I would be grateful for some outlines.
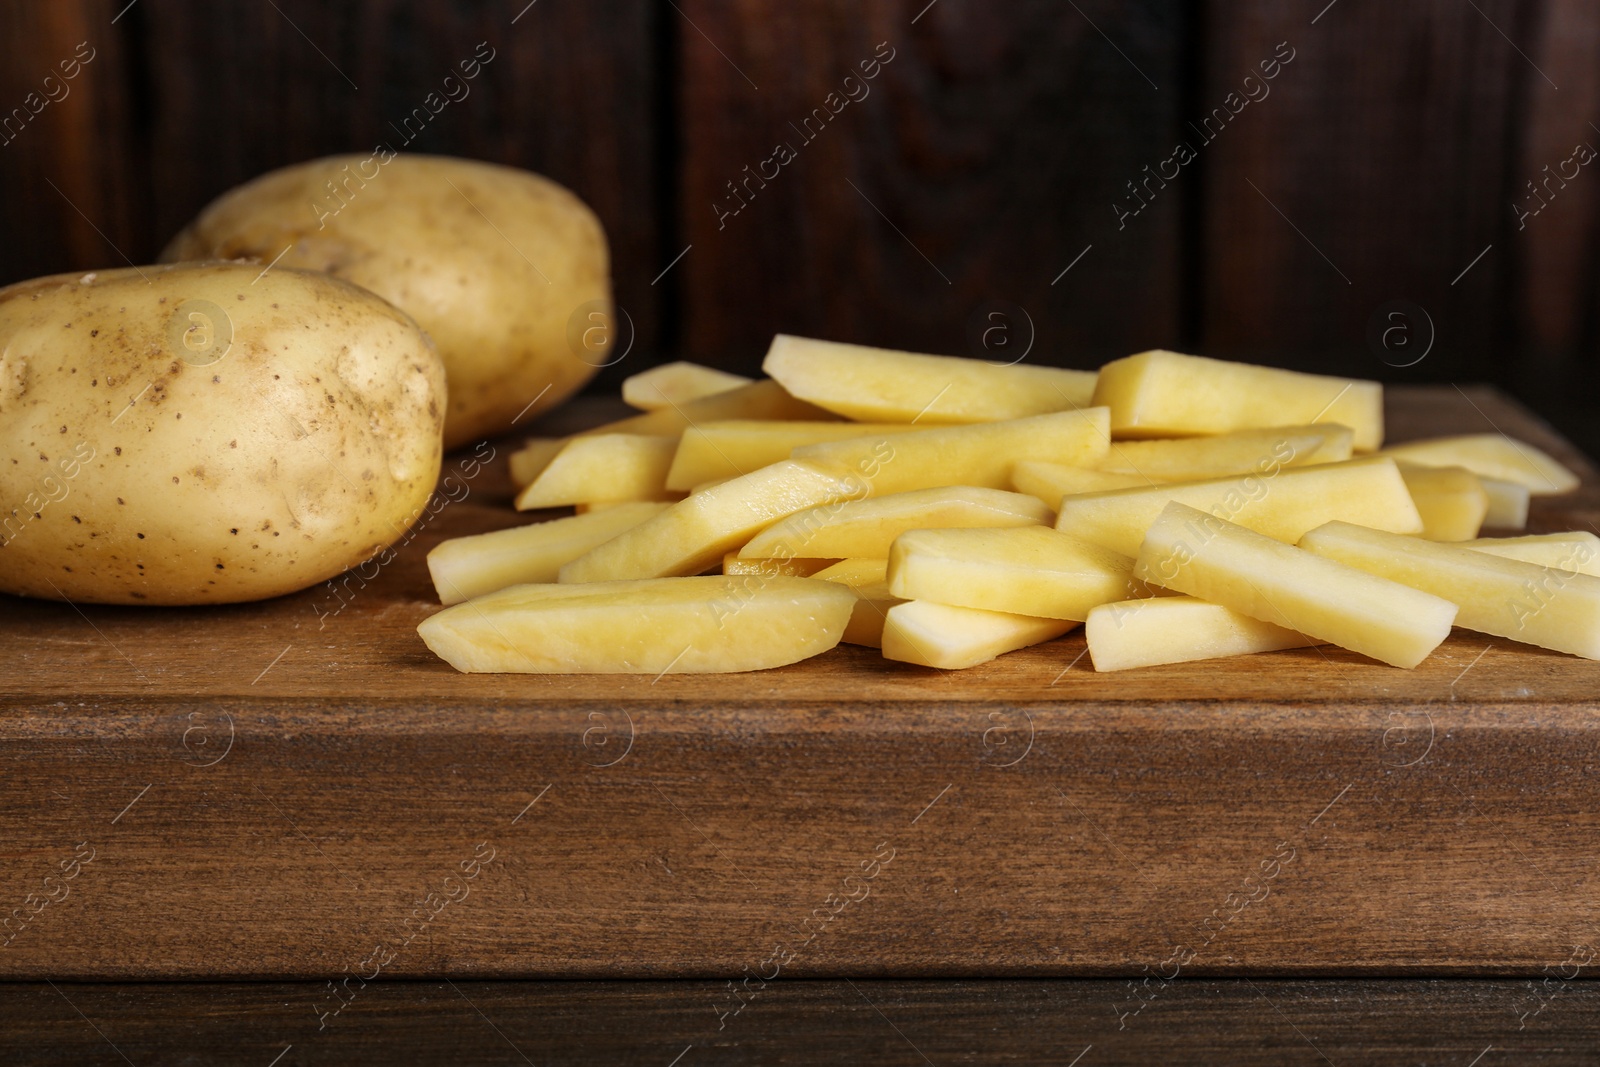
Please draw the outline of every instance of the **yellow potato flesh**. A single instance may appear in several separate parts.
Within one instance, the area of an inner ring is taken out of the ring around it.
[[[1383,437],[1382,388],[1377,382],[1314,375],[1155,350],[1112,361],[1101,368],[1092,403],[1111,407],[1111,429],[1117,437],[1167,437],[1224,433],[1238,430],[1294,424],[1333,423],[1353,429],[1353,448],[1368,452],[1381,446]]]
[[[795,447],[869,434],[890,434],[904,432],[911,427],[891,424],[864,424],[843,422],[763,421],[733,420],[698,424],[684,431],[665,482],[670,490],[692,490],[705,483],[725,480],[787,458]]]
[[[796,513],[757,534],[739,553],[744,557],[791,556],[835,558],[888,558],[891,543],[903,532],[916,529],[963,527],[1001,527],[1049,524],[1054,513],[1033,496],[994,489],[954,486],[906,492],[860,500],[838,502]]]
[[[558,581],[567,583],[695,575],[719,563],[724,555],[776,520],[809,507],[858,495],[861,488],[847,479],[797,462],[784,461],[729,481],[675,503],[665,511],[562,567]]]
[[[1019,461],[1039,459],[1090,467],[1104,458],[1109,444],[1107,413],[1103,407],[988,423],[921,430],[894,435],[878,434],[796,448],[791,457],[823,468],[848,472],[864,479],[872,496],[934,487],[956,485],[1008,489],[1011,470]]]
[[[1578,477],[1548,454],[1530,444],[1499,433],[1487,433],[1433,438],[1392,446],[1383,451],[1395,458],[1430,466],[1460,466],[1484,477],[1523,484],[1534,495],[1556,495],[1572,491],[1580,485]]]
[[[1458,608],[1448,600],[1285,543],[1174,501],[1165,507],[1147,533],[1134,566],[1135,577],[1238,611],[1242,614],[1340,646],[1399,667],[1413,668],[1447,637]]]
[[[1400,471],[1423,522],[1421,536],[1434,541],[1461,541],[1477,537],[1489,509],[1489,496],[1473,472],[1460,467],[1429,467],[1400,462]]]
[[[1064,496],[1090,492],[1098,492],[1160,484],[1165,480],[1134,474],[1123,474],[1042,461],[1022,461],[1014,465],[1011,474],[1013,488],[1038,498],[1054,509]]]
[[[629,502],[585,514],[444,541],[427,554],[427,565],[442,604],[449,605],[517,584],[554,582],[561,566],[667,508],[667,503]]]
[[[735,551],[724,555],[722,571],[725,575],[777,575],[801,577],[808,577],[837,563],[838,559],[784,558],[741,558]]]
[[[882,634],[882,651],[885,658],[930,667],[952,670],[968,668],[991,660],[1004,653],[1053,639],[1076,627],[1077,622],[1035,618],[999,612],[918,601],[908,601],[888,609]]]
[[[717,421],[743,420],[832,421],[835,416],[815,406],[792,397],[775,381],[760,380],[747,385],[605,424],[583,432],[577,436],[605,433],[623,433],[676,436],[693,426]]]
[[[643,411],[653,411],[678,405],[750,384],[751,379],[687,361],[678,361],[660,365],[624,379],[621,389],[623,401],[630,406]]]
[[[1336,518],[1405,533],[1421,532],[1422,521],[1396,465],[1387,457],[1369,457],[1336,464],[1277,469],[1258,474],[1072,496],[1061,500],[1056,528],[1130,556],[1137,555],[1146,530],[1170,501],[1177,501],[1290,544],[1307,530]]]
[[[1244,430],[1207,437],[1115,442],[1100,465],[1100,470],[1144,477],[1152,481],[1192,480],[1258,471],[1269,465],[1293,466],[1345,461],[1351,458],[1353,433],[1347,426],[1325,425]]]
[[[1530,492],[1524,484],[1487,477],[1478,476],[1478,480],[1488,497],[1488,508],[1483,522],[1484,526],[1497,529],[1521,530],[1526,526],[1530,502]]]
[[[1003,529],[917,529],[899,536],[891,550],[887,574],[889,593],[900,598],[1047,618],[1082,621],[1094,606],[1139,595],[1141,583],[1132,582],[1133,559],[1044,526]]]
[[[530,484],[568,443],[567,438],[529,438],[522,448],[512,454],[509,459],[509,470],[512,481],[519,489]]]
[[[783,335],[775,336],[762,369],[794,395],[854,420],[938,425],[1004,420],[1089,406],[1096,379],[1094,372],[1016,364],[1007,366],[974,359],[919,354]]]
[[[1542,566],[1600,577],[1600,538],[1586,530],[1557,533],[1498,538],[1482,538],[1461,543],[1463,547]]]
[[[519,585],[447,608],[419,624],[418,631],[430,649],[461,672],[554,673],[714,673],[766,669],[806,659],[836,646],[849,620],[857,599],[846,587],[804,578],[706,577],[665,580],[623,581],[573,585]]]
[[[605,501],[658,501],[675,497],[663,486],[676,446],[675,437],[626,434],[607,434],[572,438],[517,497],[515,505],[519,511]]]
[[[1318,642],[1298,632],[1244,615],[1229,608],[1187,596],[1172,596],[1129,600],[1097,606],[1090,611],[1084,625],[1089,657],[1099,672],[1226,657],[1314,645]]]
[[[850,587],[859,598],[841,642],[881,649],[883,631],[888,610],[904,601],[890,594],[886,577],[887,560],[878,559],[845,559],[813,575],[816,579],[836,582]]]
[[[1470,629],[1591,659],[1600,659],[1600,578],[1545,567],[1470,549],[1375,531],[1335,521],[1308,533],[1300,542],[1304,550],[1444,598],[1460,606],[1457,624]]]

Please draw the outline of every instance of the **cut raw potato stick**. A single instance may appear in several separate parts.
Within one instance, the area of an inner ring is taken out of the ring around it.
[[[881,649],[883,631],[888,610],[904,601],[890,594],[885,576],[887,564],[885,560],[846,559],[813,575],[816,579],[836,582],[850,587],[859,598],[841,642]]]
[[[623,401],[630,406],[643,411],[653,411],[686,403],[750,384],[751,379],[687,361],[679,361],[663,364],[624,379],[621,389]]]
[[[1307,551],[1447,599],[1459,605],[1458,626],[1591,659],[1600,659],[1600,577],[1552,569],[1467,548],[1385,533],[1346,523],[1333,522],[1307,533],[1300,544]]]
[[[519,489],[531,483],[567,443],[567,438],[533,438],[527,440],[522,448],[509,457],[509,470],[512,481]]]
[[[1397,532],[1416,533],[1423,529],[1422,520],[1395,462],[1386,457],[1368,457],[1342,463],[1281,469],[1271,474],[1254,474],[1064,497],[1058,511],[1056,528],[1130,556],[1136,556],[1146,531],[1169,502],[1178,501],[1290,544],[1306,531],[1332,519],[1343,519]]]
[[[1532,495],[1556,495],[1572,491],[1579,486],[1578,476],[1547,454],[1531,444],[1498,433],[1486,433],[1433,438],[1406,443],[1385,449],[1385,453],[1410,462],[1432,466],[1461,466],[1483,477],[1519,483],[1527,487]]]
[[[899,536],[891,549],[887,574],[890,594],[902,598],[1037,617],[1082,621],[1095,606],[1140,595],[1148,591],[1132,579],[1132,558],[1042,526],[1003,529],[917,529]]]
[[[669,507],[668,503],[628,502],[601,511],[443,541],[427,554],[427,565],[442,604],[450,605],[517,584],[554,582],[561,566]]]
[[[839,562],[839,559],[783,558],[742,558],[736,553],[730,552],[724,556],[722,571],[725,575],[778,575],[798,577],[808,577]]]
[[[860,495],[860,486],[847,479],[797,462],[785,461],[728,481],[678,502],[657,515],[562,567],[558,580],[567,583],[694,575],[718,565],[726,554],[749,540],[759,530],[796,511]]]
[[[1484,526],[1497,529],[1519,530],[1525,528],[1530,504],[1530,492],[1526,486],[1519,483],[1492,478],[1477,476],[1479,481],[1488,496],[1488,509],[1483,522]]]
[[[999,612],[909,600],[888,610],[882,634],[882,651],[885,658],[930,667],[951,670],[968,668],[991,660],[1004,653],[1057,638],[1077,626],[1077,622],[1035,618]]]
[[[673,499],[679,495],[666,491],[664,483],[676,446],[675,437],[626,434],[606,434],[572,438],[517,497],[515,505],[519,511],[605,501],[655,501]]]
[[[1110,406],[1112,432],[1120,438],[1189,436],[1293,424],[1336,424],[1353,429],[1353,448],[1368,452],[1381,446],[1383,437],[1382,388],[1378,382],[1321,376],[1156,350],[1112,361],[1101,368],[1093,399],[1095,405]]]
[[[1208,437],[1114,442],[1100,470],[1142,476],[1152,481],[1191,480],[1254,472],[1262,473],[1275,468],[1344,461],[1351,458],[1353,433],[1348,427],[1328,424],[1243,430]]]
[[[1014,465],[1011,474],[1012,485],[1017,490],[1038,498],[1054,509],[1064,496],[1088,492],[1097,492],[1162,484],[1163,479],[1131,474],[1121,474],[1043,461],[1022,461]]]
[[[1423,522],[1422,537],[1437,541],[1461,541],[1477,537],[1489,510],[1489,496],[1476,475],[1462,467],[1430,467],[1401,462],[1397,464]]]
[[[787,458],[795,448],[820,442],[873,434],[891,434],[904,432],[912,427],[893,424],[865,424],[835,421],[825,422],[765,421],[735,420],[699,424],[684,431],[666,480],[668,489],[691,490],[704,483],[725,480]]]
[[[1005,420],[1090,406],[1096,372],[1018,364],[1005,365],[974,359],[920,354],[781,335],[774,337],[762,369],[795,396],[854,420],[938,425]]]
[[[1501,538],[1482,538],[1461,543],[1463,547],[1560,570],[1600,577],[1600,537],[1587,531],[1566,532]]]
[[[1055,514],[1034,496],[995,489],[952,486],[830,504],[797,513],[767,528],[745,545],[739,554],[744,557],[799,556],[843,559],[853,557],[887,559],[894,538],[908,530],[933,528],[1038,526],[1050,524]]]
[[[833,421],[836,417],[820,408],[792,397],[776,382],[763,380],[683,403],[679,403],[596,427],[575,436],[605,433],[623,433],[676,436],[692,426],[714,421],[743,420]]]
[[[1165,507],[1147,533],[1134,566],[1135,577],[1232,609],[1248,616],[1337,645],[1399,667],[1413,668],[1447,637],[1457,612],[1456,604],[1426,592],[1320,556],[1174,501]]]
[[[1093,466],[1103,459],[1109,446],[1108,415],[1102,407],[987,423],[922,430],[892,435],[878,434],[795,448],[792,458],[864,479],[872,496],[951,485],[1009,489],[1011,471],[1018,461],[1040,459],[1080,466]]]
[[[444,609],[421,623],[417,630],[431,650],[461,672],[556,673],[715,673],[766,669],[807,659],[837,645],[855,607],[855,594],[834,583],[779,576],[756,583],[747,578],[709,576],[692,578],[563,585],[519,585]]]
[[[1089,655],[1096,671],[1104,672],[1313,646],[1319,642],[1292,630],[1243,615],[1231,609],[1187,596],[1172,596],[1129,600],[1097,606],[1089,612],[1084,628]]]

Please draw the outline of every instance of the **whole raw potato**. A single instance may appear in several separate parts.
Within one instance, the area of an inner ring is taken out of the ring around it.
[[[602,227],[592,211],[569,190],[545,178],[519,169],[460,159],[393,153],[385,149],[376,154],[328,157],[276,170],[219,196],[167,246],[163,261],[244,258],[331,273],[374,291],[413,316],[433,338],[445,362],[450,398],[445,433],[446,449],[505,431],[572,394],[615,355],[607,245]]]
[[[126,604],[207,604],[259,599],[306,588],[370,558],[398,539],[427,504],[439,473],[445,388],[443,366],[427,337],[409,317],[369,292],[321,273],[216,262],[42,277],[0,291],[0,591],[55,599]]]

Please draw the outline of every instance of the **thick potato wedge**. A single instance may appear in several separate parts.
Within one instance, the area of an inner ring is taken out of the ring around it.
[[[729,390],[604,424],[582,432],[576,436],[611,433],[677,436],[692,426],[718,421],[739,420],[834,421],[837,417],[815,406],[792,397],[777,382],[762,380]]]
[[[908,601],[888,609],[882,634],[882,650],[885,658],[930,667],[951,670],[968,668],[991,660],[1004,653],[1053,639],[1078,626],[1076,622],[1039,618],[919,601]]]
[[[1100,470],[1144,477],[1150,481],[1194,480],[1263,471],[1273,468],[1345,461],[1352,457],[1353,430],[1334,424],[1240,430],[1208,437],[1115,442],[1099,466]]]
[[[1168,504],[1148,531],[1133,569],[1136,577],[1360,653],[1399,667],[1413,668],[1448,636],[1458,605],[1440,597],[1280,541],[1175,501]]]
[[[851,472],[865,479],[873,496],[950,485],[1007,489],[1014,464],[1022,460],[1041,459],[1086,466],[1102,461],[1109,446],[1108,413],[1101,407],[989,423],[922,430],[894,435],[877,434],[796,448],[791,457],[823,468]]]
[[[1058,511],[1056,528],[1128,555],[1136,555],[1147,529],[1170,501],[1179,501],[1290,544],[1304,532],[1334,518],[1404,533],[1421,532],[1423,523],[1397,467],[1388,457],[1368,457],[1343,463],[1280,469],[1275,472],[1064,497]]]
[[[513,585],[554,582],[561,566],[669,507],[665,502],[628,502],[589,513],[443,541],[427,554],[427,564],[441,603],[448,606]]]
[[[830,504],[796,513],[763,530],[740,550],[741,557],[796,556],[836,558],[888,558],[891,543],[904,531],[916,529],[1044,525],[1053,521],[1054,513],[1034,497],[1002,490],[960,486],[950,486]]]
[[[786,558],[741,558],[737,552],[729,552],[724,556],[722,571],[725,575],[778,575],[798,577],[808,577],[837,563],[840,559],[819,559],[792,557]]]
[[[1082,621],[1095,606],[1136,596],[1147,590],[1131,578],[1133,559],[1041,525],[1006,529],[917,529],[901,535],[892,545],[887,573],[889,592],[896,597],[1045,618]]]
[[[598,502],[671,500],[681,495],[667,492],[664,483],[677,443],[675,437],[628,434],[606,434],[571,438],[518,496],[514,505],[520,511]]]
[[[1586,530],[1555,533],[1497,538],[1481,538],[1465,542],[1460,546],[1546,567],[1600,577],[1600,538]]]
[[[1482,526],[1506,530],[1519,530],[1526,527],[1530,503],[1530,492],[1524,484],[1481,476],[1477,477],[1488,498],[1488,507]]]
[[[880,649],[888,610],[904,601],[890,594],[886,578],[887,561],[879,559],[845,559],[812,575],[817,579],[837,582],[851,588],[859,598],[841,642]]]
[[[653,411],[686,403],[750,384],[752,379],[687,361],[678,361],[663,364],[624,379],[621,389],[623,401],[630,406],[643,411]]]
[[[855,594],[835,583],[780,576],[768,578],[709,576],[693,578],[561,585],[519,585],[444,609],[421,623],[417,630],[432,651],[461,672],[550,673],[715,673],[764,669],[796,662],[836,646],[855,608]]]
[[[1018,364],[1006,366],[973,359],[918,354],[779,334],[773,340],[762,369],[795,396],[854,420],[938,425],[995,421],[1088,407],[1097,380],[1094,372]]]
[[[558,580],[567,583],[695,575],[718,564],[727,553],[750,539],[757,531],[779,519],[806,508],[861,495],[861,483],[799,463],[785,460],[676,502],[665,511],[562,567]]]
[[[1166,596],[1130,600],[1100,605],[1090,611],[1084,624],[1089,655],[1096,670],[1102,672],[1234,656],[1315,645],[1319,642],[1295,631],[1244,615],[1231,609],[1187,596]]]
[[[1398,459],[1429,466],[1461,466],[1483,477],[1515,482],[1526,486],[1532,495],[1558,495],[1577,489],[1579,477],[1549,455],[1531,444],[1495,432],[1433,438],[1391,446],[1383,451]]]
[[[1437,541],[1462,541],[1477,537],[1489,510],[1489,496],[1476,475],[1462,467],[1429,467],[1401,462],[1397,464],[1423,522],[1422,537]]]
[[[512,482],[520,489],[531,483],[567,444],[568,438],[530,438],[525,441],[524,446],[509,457],[509,471]]]
[[[1165,480],[1141,475],[1116,473],[1043,461],[1022,461],[1014,465],[1011,474],[1012,485],[1019,491],[1036,497],[1054,509],[1064,496],[1090,492],[1098,492],[1163,484]]]
[[[1308,552],[1429,593],[1459,605],[1458,626],[1591,659],[1600,659],[1600,578],[1543,567],[1466,548],[1381,532],[1342,522],[1332,522],[1307,533],[1299,543]]]
[[[1168,437],[1209,434],[1280,425],[1333,423],[1352,428],[1354,449],[1368,451],[1380,448],[1383,438],[1382,387],[1377,382],[1322,376],[1155,350],[1116,360],[1101,368],[1092,403],[1111,407],[1111,429],[1117,437]]]
[[[871,434],[891,434],[904,432],[912,427],[892,424],[864,424],[835,421],[823,422],[730,420],[698,424],[684,431],[666,479],[667,489],[692,490],[705,483],[726,480],[787,458],[795,448],[815,443]]]

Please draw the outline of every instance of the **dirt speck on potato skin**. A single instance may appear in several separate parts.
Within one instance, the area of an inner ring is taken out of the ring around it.
[[[99,272],[92,284],[50,277],[0,290],[0,459],[0,545],[0,591],[92,602],[165,604],[220,603],[279,595],[330,578],[398,539],[429,499],[438,473],[444,374],[436,353],[414,322],[391,306],[338,280],[279,267],[248,288],[260,266],[213,263]],[[219,361],[201,366],[182,357],[169,342],[170,317],[188,300],[206,300],[223,309],[231,324],[232,344]],[[353,381],[339,373],[339,358],[354,349],[370,364]],[[46,434],[61,447],[33,448]]]

